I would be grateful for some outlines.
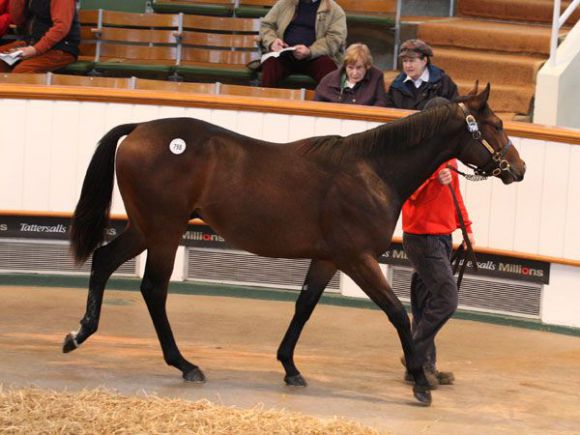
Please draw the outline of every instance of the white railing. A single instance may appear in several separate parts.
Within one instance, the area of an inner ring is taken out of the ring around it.
[[[555,0],[554,5],[551,37],[550,56],[549,60],[552,66],[557,66],[557,52],[559,33],[560,29],[578,6],[580,5],[580,0],[574,0],[567,8],[562,15],[560,15],[561,9],[561,0]]]

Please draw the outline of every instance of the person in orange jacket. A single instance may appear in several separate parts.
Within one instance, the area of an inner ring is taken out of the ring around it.
[[[0,53],[13,52],[17,51],[21,53],[21,60],[17,63],[10,65],[0,61],[0,72],[25,73],[42,73],[60,69],[75,61],[79,54],[80,34],[80,27],[76,5],[76,0],[7,0],[11,21],[26,30],[25,34],[21,35],[17,41],[0,46]]]
[[[458,174],[448,166],[457,168],[457,161],[452,159],[439,167],[430,178],[421,185],[405,202],[402,209],[403,237],[403,246],[406,254],[414,269],[411,285],[412,334],[417,354],[422,360],[426,376],[432,388],[454,382],[454,375],[450,372],[441,372],[437,369],[435,341],[436,335],[456,310],[458,305],[458,289],[452,270],[450,259],[452,248],[452,233],[461,226],[449,185],[453,190],[458,200],[459,207],[465,222],[470,244],[475,245],[470,220],[460,192]],[[436,104],[447,103],[446,99],[439,97],[430,100],[426,108]],[[407,372],[404,379],[412,381],[411,377]]]

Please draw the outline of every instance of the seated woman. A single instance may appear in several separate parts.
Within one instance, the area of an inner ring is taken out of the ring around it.
[[[8,4],[9,0],[0,0],[0,39],[4,36],[8,29],[11,22],[10,16],[8,12]]]
[[[458,96],[458,88],[451,78],[441,69],[430,63],[434,52],[429,45],[420,39],[410,39],[401,44],[399,56],[403,70],[393,81],[387,93],[387,107],[411,110],[422,110],[429,101],[437,96],[452,100]]]
[[[315,93],[315,100],[319,101],[365,105],[386,106],[384,75],[382,71],[372,65],[373,60],[369,48],[364,44],[356,43],[349,46],[346,51],[342,67],[326,75],[317,86]]]

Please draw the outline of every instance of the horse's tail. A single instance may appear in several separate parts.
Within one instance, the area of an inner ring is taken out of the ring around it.
[[[83,184],[81,194],[72,218],[70,235],[71,249],[76,262],[80,264],[84,263],[94,250],[103,242],[105,235],[104,231],[108,222],[114,184],[114,166],[117,143],[121,137],[130,133],[139,125],[135,123],[117,126],[108,132],[99,142],[88,167]]]

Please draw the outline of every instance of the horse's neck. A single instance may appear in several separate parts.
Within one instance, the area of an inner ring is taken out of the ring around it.
[[[402,203],[428,179],[441,164],[457,156],[458,144],[463,126],[461,121],[451,120],[438,133],[416,146],[411,146],[396,155],[385,156],[386,160],[381,165],[384,171],[382,178],[395,189]]]

